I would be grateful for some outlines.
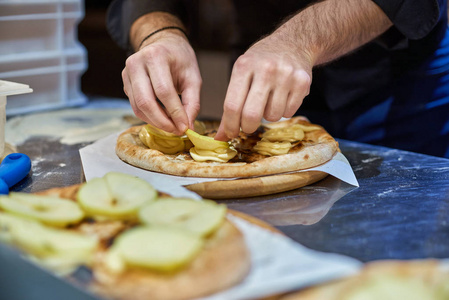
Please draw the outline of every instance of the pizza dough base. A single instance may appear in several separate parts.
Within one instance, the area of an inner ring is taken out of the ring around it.
[[[208,239],[203,249],[194,261],[181,270],[172,274],[167,274],[145,270],[129,270],[117,275],[109,272],[101,263],[105,251],[99,250],[92,266],[94,280],[90,282],[87,288],[94,293],[113,299],[128,300],[144,300],[148,299],[161,300],[190,299],[209,295],[228,288],[242,281],[250,271],[250,255],[242,234],[227,218],[222,226]],[[111,222],[85,223],[79,226],[78,230],[95,234],[100,237],[100,240],[108,241],[124,228],[120,221],[109,221]],[[43,195],[52,195],[74,200],[80,185],[76,185],[63,188],[55,188],[37,193]]]

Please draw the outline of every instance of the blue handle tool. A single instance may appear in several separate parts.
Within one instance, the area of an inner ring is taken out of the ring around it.
[[[17,183],[27,176],[31,169],[31,162],[30,158],[26,155],[21,153],[13,153],[6,156],[3,160],[0,165],[0,194],[9,194],[9,188]]]

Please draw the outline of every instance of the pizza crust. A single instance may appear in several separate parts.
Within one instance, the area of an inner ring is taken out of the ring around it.
[[[108,271],[102,263],[106,248],[116,235],[131,226],[120,221],[90,222],[83,223],[72,229],[88,234],[97,236],[100,240],[100,248],[91,267],[93,274],[93,280],[85,286],[92,292],[112,299],[129,300],[153,299],[158,300],[177,300],[190,299],[205,296],[228,288],[242,281],[250,271],[250,255],[242,234],[227,218],[222,226],[207,240],[203,249],[193,262],[177,272],[168,274],[145,270],[128,270],[120,274],[114,274]],[[76,195],[80,185],[63,188],[55,188],[40,192],[37,194],[63,197],[75,201]]]
[[[449,280],[449,272],[443,271],[439,261],[435,259],[426,259],[424,260],[413,260],[409,261],[393,260],[384,260],[372,262],[365,265],[360,274],[347,278],[308,288],[296,293],[289,294],[285,296],[277,298],[279,300],[345,300],[354,290],[359,288],[370,282],[374,278],[387,278],[392,277],[406,279],[416,283],[421,283],[431,288],[436,288]]]
[[[292,148],[288,154],[268,157],[268,156],[253,162],[235,162],[231,161],[226,163],[210,162],[196,162],[187,154],[183,153],[172,155],[164,154],[160,151],[147,148],[140,140],[138,134],[142,126],[135,126],[125,131],[118,136],[116,147],[116,153],[119,158],[131,165],[152,171],[179,176],[194,177],[231,178],[244,178],[277,174],[306,169],[318,166],[325,163],[330,160],[338,150],[338,143],[322,128],[321,129],[305,133],[304,141],[298,146]],[[288,121],[289,123],[299,122],[304,123],[303,119],[298,118],[294,118]]]
[[[148,299],[161,300],[190,299],[208,295],[230,287],[242,281],[249,271],[250,262],[246,247],[242,246],[243,238],[238,230],[227,220],[223,225],[206,244],[205,248],[193,262],[182,271],[169,275],[143,270],[131,270],[119,275],[111,274],[100,262],[93,267],[95,280],[90,287],[92,291],[112,299],[131,300],[144,300]]]

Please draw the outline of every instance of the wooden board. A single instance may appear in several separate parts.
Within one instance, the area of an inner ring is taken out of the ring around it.
[[[278,193],[295,189],[312,184],[326,177],[329,174],[319,171],[304,171],[306,172],[301,172],[266,176],[253,178],[229,180],[221,180],[210,182],[199,183],[185,186],[190,190],[200,195],[204,198],[225,200],[227,199],[252,197]]]

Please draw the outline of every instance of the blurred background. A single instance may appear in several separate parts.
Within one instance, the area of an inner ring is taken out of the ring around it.
[[[33,93],[13,96],[9,99],[6,108],[6,115],[10,116],[45,110],[77,106],[85,104],[92,100],[105,98],[126,99],[123,89],[121,74],[128,54],[113,42],[106,29],[106,20],[107,10],[111,0],[0,0],[0,75],[0,79],[29,85],[33,89]],[[200,116],[207,118],[220,118],[229,74],[229,54],[227,46],[231,30],[230,26],[232,15],[231,6],[227,1],[209,0],[194,0],[192,11],[197,22],[191,25],[190,41],[196,50],[203,79]]]
[[[30,94],[16,96],[9,101],[6,110],[8,116],[42,110],[81,105],[92,99],[104,97],[126,99],[121,79],[121,72],[128,54],[113,42],[106,30],[106,13],[111,0],[0,0],[0,75],[0,79],[17,82],[29,85],[34,91]],[[222,113],[222,105],[225,95],[230,71],[228,42],[231,36],[232,6],[228,0],[193,0],[197,23],[192,24],[191,42],[196,50],[203,80],[200,117],[211,118],[220,118]]]
[[[203,82],[200,117],[208,118],[220,118],[230,70],[228,44],[231,30],[230,26],[232,14],[232,9],[228,1],[208,0],[197,0],[198,11],[193,12],[199,17],[197,24],[192,24],[191,42],[197,51]],[[123,89],[121,74],[127,55],[125,51],[117,46],[111,39],[106,30],[106,13],[110,0],[87,0],[85,4],[85,15],[79,24],[78,31],[79,40],[87,50],[87,58],[88,68],[81,78],[81,91],[89,97],[99,97],[126,98]]]

